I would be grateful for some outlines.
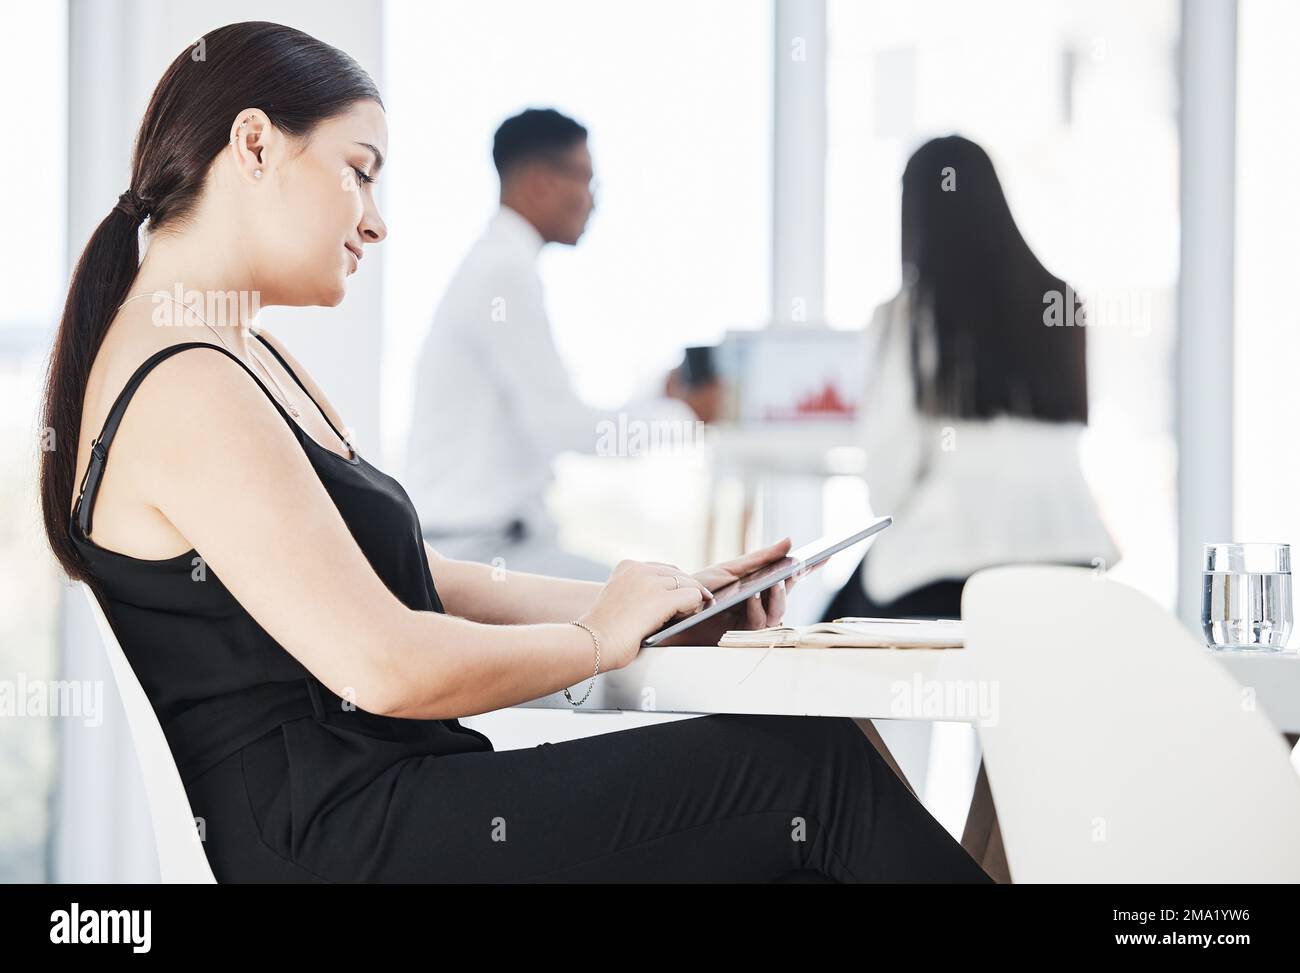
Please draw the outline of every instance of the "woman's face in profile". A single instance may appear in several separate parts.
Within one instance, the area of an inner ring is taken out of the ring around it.
[[[374,100],[357,101],[346,113],[321,122],[306,139],[291,146],[286,160],[275,169],[263,211],[257,214],[260,272],[266,296],[278,304],[335,306],[343,300],[348,278],[357,271],[368,247],[383,240],[387,229],[377,209],[375,180],[388,150],[385,111]]]

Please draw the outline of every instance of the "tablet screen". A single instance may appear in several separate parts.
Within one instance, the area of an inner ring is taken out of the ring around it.
[[[804,573],[816,567],[833,556],[877,533],[892,523],[892,517],[886,516],[874,521],[864,528],[847,536],[827,535],[791,551],[785,556],[742,578],[715,591],[715,599],[694,614],[674,622],[643,640],[642,646],[653,646],[730,608],[797,573]]]

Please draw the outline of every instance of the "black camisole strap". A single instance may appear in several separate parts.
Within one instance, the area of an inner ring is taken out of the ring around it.
[[[336,428],[326,412],[314,398],[301,380],[280,353],[259,333],[255,333],[256,337],[269,349],[287,372],[299,386],[313,404],[329,426],[343,443],[350,445],[349,439]]]
[[[137,368],[118,395],[109,411],[100,434],[92,442],[91,456],[79,490],[75,513],[82,535],[88,537],[91,530],[94,500],[105,470],[109,449],[130,399],[148,372],[158,363],[171,355],[191,347],[212,348],[226,355],[239,364],[254,380],[272,402],[296,435],[300,435],[301,428],[249,367],[227,348],[209,342],[194,341],[175,344],[155,352]]]

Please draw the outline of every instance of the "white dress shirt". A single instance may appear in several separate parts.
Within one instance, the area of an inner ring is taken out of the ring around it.
[[[903,294],[877,308],[867,335],[871,345],[867,399],[861,417],[871,509],[875,515],[893,515],[894,523],[873,540],[862,576],[864,592],[875,601],[885,603],[932,581],[965,578],[983,568],[1006,563],[1065,563],[1114,565],[1120,555],[1104,525],[1082,471],[1078,449],[1083,423],[1052,423],[1006,415],[987,420],[927,417],[915,409],[905,317],[907,300]]]
[[[627,420],[696,422],[696,414],[685,402],[660,396],[629,404],[622,411],[591,408],[576,395],[553,340],[536,263],[545,240],[520,213],[503,204],[457,269],[436,312],[418,363],[414,405],[403,481],[428,532],[497,533],[512,519],[522,519],[535,530],[553,528],[545,506],[545,494],[553,479],[552,461],[560,451],[597,452],[604,420],[617,424],[621,412]]]

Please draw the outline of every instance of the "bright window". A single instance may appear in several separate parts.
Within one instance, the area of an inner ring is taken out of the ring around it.
[[[981,144],[992,156],[1020,229],[1046,267],[1095,299],[1088,338],[1091,427],[1084,446],[1085,469],[1123,558],[1113,573],[1173,608],[1176,588],[1176,473],[1172,418],[1174,313],[1178,273],[1178,144],[1175,73],[1179,7],[1171,0],[1149,3],[1006,0],[995,5],[948,0],[897,3],[830,0],[828,10],[827,316],[834,327],[865,326],[874,307],[899,289],[899,199],[901,174],[910,153],[927,138],[957,132]]]

